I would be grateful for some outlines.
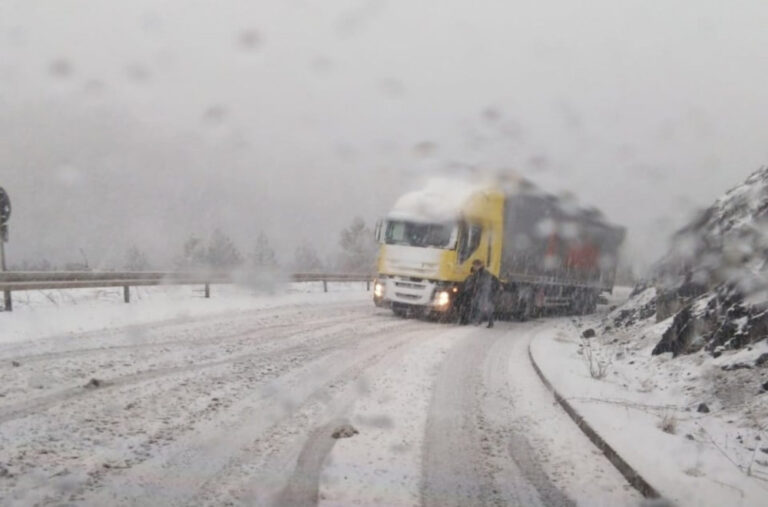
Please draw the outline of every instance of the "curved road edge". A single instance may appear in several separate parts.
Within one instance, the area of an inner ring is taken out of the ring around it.
[[[556,401],[589,439],[600,449],[611,463],[626,479],[636,490],[646,498],[661,498],[659,492],[652,486],[607,443],[565,398],[557,391],[536,362],[532,349],[534,339],[528,345],[528,356],[535,371],[549,391],[552,392]]]

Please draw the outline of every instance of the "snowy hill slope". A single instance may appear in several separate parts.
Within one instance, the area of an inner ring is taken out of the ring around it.
[[[743,184],[729,191],[691,223],[676,233],[670,252],[658,265],[654,284],[658,292],[655,300],[656,320],[660,322],[672,317],[672,321],[654,350],[654,354],[671,352],[675,355],[690,353],[703,349],[717,356],[725,350],[740,349],[768,337],[768,217],[768,167],[764,167],[751,175]]]

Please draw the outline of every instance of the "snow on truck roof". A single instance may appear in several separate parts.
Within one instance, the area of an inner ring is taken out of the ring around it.
[[[457,178],[432,178],[423,189],[405,194],[397,200],[391,212],[386,217],[390,219],[432,223],[453,221],[459,219],[468,200],[475,194],[499,190],[508,196],[515,194],[536,196],[549,200],[565,217],[578,217],[582,220],[614,229],[623,233],[623,228],[609,223],[598,208],[580,206],[575,196],[567,193],[561,196],[556,196],[543,191],[530,181],[516,176],[509,176],[502,178],[482,179],[475,181]]]
[[[441,222],[453,220],[459,218],[462,210],[469,198],[476,193],[490,191],[495,187],[488,182],[469,182],[465,180],[441,178],[436,178],[429,181],[424,189],[408,193],[398,199],[388,217],[392,219],[402,219],[423,222]]]

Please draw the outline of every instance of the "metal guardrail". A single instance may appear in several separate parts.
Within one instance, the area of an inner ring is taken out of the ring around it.
[[[169,285],[204,285],[205,298],[210,298],[210,285],[246,284],[260,280],[264,275],[247,272],[224,273],[208,272],[92,272],[0,272],[0,291],[9,294],[14,291],[124,287],[124,302],[130,303],[130,287]],[[289,275],[273,274],[276,280],[300,282],[323,282],[324,292],[328,292],[328,282],[365,282],[369,291],[373,276],[364,274],[334,273],[294,273]],[[11,311],[13,305],[8,305],[4,310]]]

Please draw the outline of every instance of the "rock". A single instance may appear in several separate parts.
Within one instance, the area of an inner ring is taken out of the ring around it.
[[[582,337],[588,339],[588,338],[592,338],[596,336],[596,333],[594,329],[590,328],[588,329],[587,329],[582,333]]]
[[[15,360],[11,362],[11,363],[13,367],[20,367],[21,365],[21,363]]]
[[[757,358],[755,362],[755,366],[761,367],[762,366],[768,364],[768,353],[763,353]]]
[[[704,403],[700,403],[698,406],[697,411],[699,413],[710,413],[710,410],[708,406]]]
[[[686,437],[687,439],[692,441],[695,440],[694,436],[691,434],[686,434]]]
[[[676,314],[671,324],[653,350],[651,355],[657,355],[672,352],[674,358],[683,353],[697,351],[689,349],[689,346],[697,335],[696,323],[692,316],[691,305],[685,307]]]
[[[748,364],[744,363],[733,363],[735,364],[725,365],[720,368],[724,371],[732,371],[742,369],[750,369],[753,367]]]
[[[0,478],[11,478],[12,476],[11,472],[4,466],[0,464]]]
[[[92,378],[84,387],[88,389],[93,389],[101,387],[103,385],[103,381],[100,380],[96,378]]]
[[[768,447],[764,447],[766,448],[760,448],[760,451],[765,454],[768,454]]]
[[[764,382],[766,383],[763,383],[761,387],[762,387],[763,392],[768,392],[768,382]]]
[[[359,431],[350,424],[344,424],[334,430],[331,436],[335,439],[350,438],[360,433]]]

